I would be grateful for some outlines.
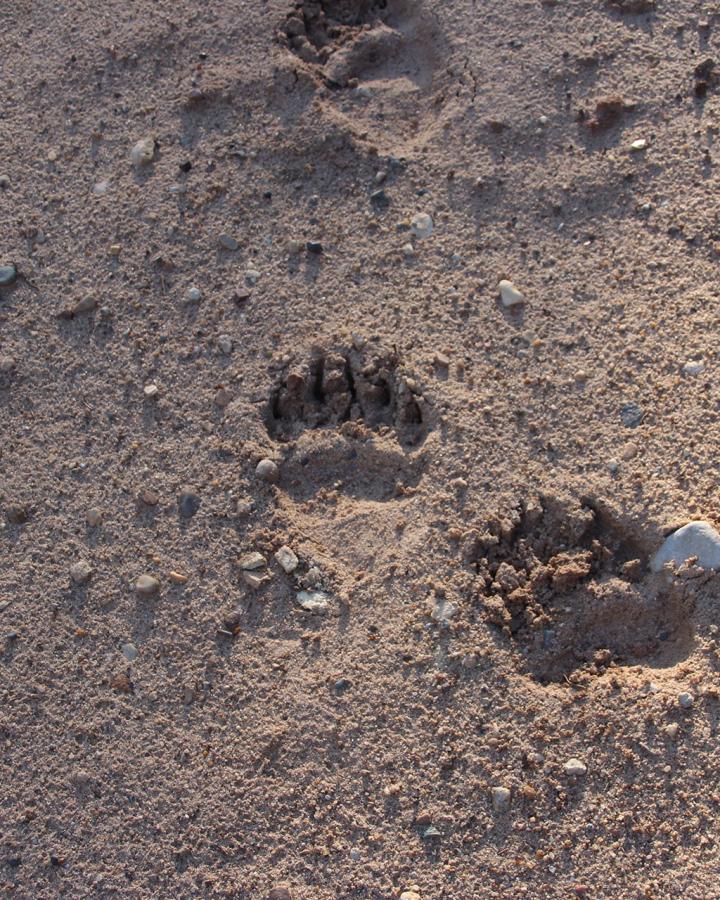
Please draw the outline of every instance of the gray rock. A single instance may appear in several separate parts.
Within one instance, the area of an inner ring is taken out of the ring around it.
[[[288,547],[284,545],[274,554],[276,560],[281,567],[287,574],[291,574],[297,567],[299,563],[297,555]]]
[[[412,217],[410,226],[412,234],[417,238],[422,239],[429,237],[432,234],[434,226],[432,218],[428,213],[421,212],[416,214]]]
[[[17,277],[17,269],[15,265],[12,264],[0,266],[0,286],[7,286],[13,284]]]
[[[224,249],[231,251],[236,251],[239,247],[238,241],[230,235],[226,233],[221,233],[218,238],[219,245]]]
[[[138,656],[138,652],[135,646],[131,643],[127,643],[122,646],[122,652],[125,657],[128,661],[133,662]]]
[[[275,462],[267,458],[262,460],[257,464],[255,472],[260,479],[273,484],[279,482],[279,470]]]
[[[250,552],[242,557],[239,564],[241,569],[249,571],[260,569],[266,566],[266,559],[260,552]]]
[[[150,164],[153,160],[156,149],[156,144],[154,139],[150,137],[146,137],[136,142],[131,151],[131,160],[133,165],[137,168]]]
[[[315,254],[321,254],[323,251],[323,246],[321,242],[317,241],[308,241],[306,244],[306,248],[308,252]]]
[[[186,302],[190,304],[198,303],[202,298],[202,292],[198,287],[194,286],[190,286],[187,290],[185,296]]]
[[[199,496],[189,491],[183,491],[178,498],[178,505],[179,513],[182,518],[189,519],[193,517],[198,511],[201,505],[201,501]]]
[[[650,567],[652,571],[658,572],[668,563],[672,563],[676,566],[681,566],[688,558],[697,557],[697,564],[703,568],[710,569],[720,569],[720,536],[713,526],[706,522],[700,521],[693,521],[669,535],[651,560]]]
[[[641,407],[634,403],[630,402],[622,406],[620,410],[620,417],[622,422],[625,427],[634,428],[642,424],[645,416],[645,412]]]
[[[678,702],[681,708],[686,709],[690,709],[694,704],[695,697],[691,693],[687,692],[681,692],[678,696]]]
[[[70,576],[73,582],[79,585],[88,582],[93,573],[93,569],[90,563],[85,560],[80,560],[72,565],[70,568]]]
[[[144,574],[139,577],[135,583],[135,589],[138,594],[145,596],[150,596],[155,595],[159,591],[160,585],[158,579],[153,576],[146,574]]]
[[[103,517],[102,511],[98,507],[89,508],[86,514],[86,518],[87,524],[91,527],[98,527],[102,523]]]

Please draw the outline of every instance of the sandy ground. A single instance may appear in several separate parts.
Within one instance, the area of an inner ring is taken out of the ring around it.
[[[15,283],[0,287],[0,893],[16,898],[400,898],[718,898],[718,582],[698,566],[652,574],[647,561],[666,533],[693,518],[718,522],[718,178],[714,160],[720,101],[720,15],[711,3],[477,0],[118,2],[21,0],[3,5],[0,117],[0,264],[17,266]],[[524,301],[507,309],[499,300],[498,281],[512,280]]]

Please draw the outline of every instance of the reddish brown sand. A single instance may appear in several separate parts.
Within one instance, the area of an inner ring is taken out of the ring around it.
[[[717,322],[720,243],[715,139],[720,105],[720,15],[710,2],[579,0],[253,0],[12,0],[0,8],[0,265],[16,264],[19,275],[0,295],[0,893],[11,898],[238,898],[292,900],[526,898],[718,898],[718,581],[694,565],[650,575],[647,559],[669,531],[695,517],[720,522]],[[498,281],[512,279],[525,302],[508,310],[498,299]],[[300,559],[288,575],[273,556],[284,544]],[[433,233],[421,238],[410,227],[418,212],[432,216]],[[148,138],[152,161],[133,167],[131,148]],[[256,551],[268,565],[243,575],[241,559]],[[255,473],[264,457],[278,465],[276,483]],[[155,594],[135,590],[141,574],[158,579]]]

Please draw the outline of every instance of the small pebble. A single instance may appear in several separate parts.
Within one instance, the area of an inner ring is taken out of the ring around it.
[[[678,696],[678,702],[681,708],[686,709],[690,709],[694,705],[695,699],[691,693],[687,692],[681,692]]]
[[[402,252],[406,259],[410,259],[416,257],[416,252],[415,248],[412,243],[408,242],[402,246]]]
[[[679,725],[676,723],[672,723],[667,725],[664,730],[666,735],[669,739],[674,740],[678,737],[679,729]]]
[[[98,508],[94,507],[88,510],[86,514],[86,518],[87,524],[91,527],[98,527],[102,523],[103,517],[102,511]]]
[[[260,575],[254,572],[248,571],[243,571],[242,576],[245,583],[254,590],[259,589],[265,582],[269,580],[267,575]]]
[[[76,584],[83,584],[89,581],[93,573],[93,569],[89,562],[81,560],[72,565],[69,570],[72,581]]]
[[[139,577],[135,583],[135,589],[138,594],[145,596],[151,596],[158,593],[160,586],[158,579],[153,576],[146,574],[144,574]]]
[[[563,768],[566,775],[576,777],[585,775],[587,771],[587,767],[583,762],[576,758],[572,758],[563,764]]]
[[[498,289],[500,293],[501,302],[506,308],[510,308],[525,303],[523,294],[517,289],[511,281],[504,279],[498,283]]]
[[[160,498],[157,492],[151,489],[146,488],[141,491],[140,495],[140,499],[145,505],[153,507],[158,505]]]
[[[421,895],[413,890],[402,891],[399,900],[421,900]]]
[[[666,564],[671,563],[676,566],[680,566],[688,559],[696,556],[698,565],[706,569],[720,569],[720,535],[710,523],[699,521],[695,521],[687,524],[668,536],[651,560],[650,567],[653,572],[659,572]]]
[[[222,353],[226,355],[232,354],[233,347],[233,343],[232,339],[229,335],[225,334],[221,334],[218,338],[218,346]]]
[[[245,272],[245,279],[246,283],[250,286],[254,286],[260,280],[261,274],[258,270],[250,269]]]
[[[220,408],[224,408],[228,406],[232,400],[232,393],[227,388],[221,387],[217,391],[213,399],[214,404]]]
[[[151,383],[144,386],[143,391],[146,398],[153,399],[158,396],[159,390],[156,384]]]
[[[272,484],[278,483],[279,479],[279,469],[275,462],[270,459],[266,458],[260,461],[257,465],[255,471],[258,478]]]
[[[286,245],[288,253],[292,255],[296,255],[300,253],[303,247],[303,245],[301,241],[294,239],[289,239]]]
[[[98,196],[102,196],[106,194],[110,187],[111,182],[108,180],[104,180],[97,183],[93,186],[93,193]]]
[[[507,787],[501,786],[496,786],[491,788],[492,807],[497,812],[505,811],[510,806],[511,792]]]
[[[13,357],[2,355],[0,358],[0,374],[4,375],[8,375],[12,373],[16,368],[16,361]]]
[[[419,239],[423,239],[429,237],[433,232],[434,227],[432,218],[429,214],[421,212],[415,214],[411,219],[410,226],[412,234]]]
[[[15,265],[11,264],[9,265],[4,265],[0,266],[0,286],[8,286],[14,283],[17,277],[17,269]]]
[[[278,886],[271,889],[268,895],[268,900],[293,900],[291,893],[288,887],[284,886]]]
[[[138,652],[135,646],[131,643],[127,643],[122,646],[122,652],[125,657],[128,661],[133,662],[138,656]]]
[[[191,304],[196,303],[200,301],[202,297],[202,293],[200,289],[196,286],[192,286],[187,289],[185,296],[186,302]]]
[[[82,313],[94,311],[93,310],[97,307],[98,303],[96,298],[90,295],[87,295],[77,302],[72,309],[72,314],[75,315]]]
[[[199,510],[201,503],[200,497],[194,493],[189,491],[184,491],[179,495],[178,502],[179,513],[182,518],[189,519],[193,517]]]
[[[185,584],[189,580],[188,576],[173,570],[168,573],[169,580],[177,584]]]
[[[448,356],[441,352],[436,351],[433,358],[433,362],[436,367],[447,369],[450,365],[450,360]]]
[[[316,254],[321,254],[323,251],[323,246],[321,242],[317,241],[308,241],[306,244],[306,248],[309,253]]]
[[[282,546],[274,555],[276,560],[281,567],[287,574],[291,574],[297,567],[299,563],[297,555],[287,546]]]
[[[630,147],[631,151],[635,152],[639,152],[644,150],[648,147],[648,143],[646,139],[641,138],[636,140],[631,143]]]
[[[17,525],[27,523],[29,516],[29,511],[27,507],[22,504],[14,503],[9,503],[5,509],[5,514],[9,523]]]
[[[153,160],[156,148],[156,144],[154,138],[146,137],[138,141],[133,147],[131,151],[131,160],[133,165],[137,168],[150,164]]]
[[[682,370],[685,374],[695,376],[702,373],[705,368],[705,363],[702,361],[688,361],[683,365]]]
[[[236,251],[239,247],[238,241],[230,235],[226,233],[221,233],[218,237],[218,242],[221,247],[229,251]]]
[[[329,609],[330,603],[330,599],[328,595],[321,591],[311,590],[313,591],[301,591],[297,593],[296,598],[300,606],[307,611],[315,613],[325,613]]]
[[[622,423],[625,427],[632,428],[639,427],[642,423],[645,417],[645,413],[643,409],[636,404],[631,402],[623,405],[620,410],[620,416]]]
[[[266,566],[266,559],[260,552],[251,552],[240,558],[239,565],[242,570],[255,570]]]

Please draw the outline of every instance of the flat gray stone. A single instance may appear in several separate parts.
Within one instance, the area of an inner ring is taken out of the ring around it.
[[[720,569],[720,536],[713,526],[706,522],[700,521],[693,521],[669,535],[651,560],[650,567],[652,571],[659,572],[668,562],[680,567],[688,558],[697,557],[697,563],[700,567],[708,569]]]

